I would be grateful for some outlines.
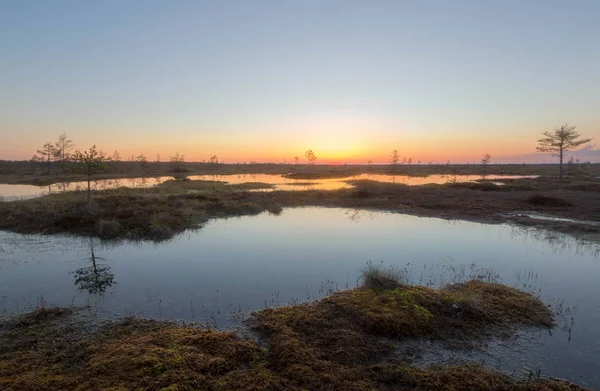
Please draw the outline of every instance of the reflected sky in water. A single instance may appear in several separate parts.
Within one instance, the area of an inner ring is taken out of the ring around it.
[[[353,187],[345,181],[352,180],[367,179],[390,183],[399,183],[408,185],[441,184],[452,182],[466,182],[479,180],[484,177],[477,175],[432,175],[425,177],[412,177],[403,175],[362,174],[344,178],[320,179],[315,180],[289,179],[280,175],[262,174],[246,174],[242,175],[191,175],[187,177],[192,180],[199,180],[222,181],[232,184],[237,184],[249,182],[260,182],[275,185],[274,189],[260,190],[265,191],[281,190],[285,191],[304,190],[335,190]],[[19,199],[33,198],[52,193],[67,191],[87,190],[87,182],[66,182],[43,186],[12,184],[0,184],[0,200],[9,201]],[[92,181],[93,190],[104,190],[122,187],[137,188],[146,188],[151,187],[174,178],[170,176],[134,178],[111,179]],[[486,180],[497,180],[536,177],[534,176],[496,175],[487,175]]]
[[[318,208],[287,209],[279,216],[264,214],[258,216],[214,220],[200,231],[184,233],[166,244],[105,244],[87,239],[58,236],[29,236],[0,232],[0,312],[5,314],[28,310],[39,302],[61,305],[90,305],[106,314],[127,314],[208,322],[220,327],[233,327],[237,318],[251,310],[320,298],[337,289],[356,286],[360,269],[369,261],[396,265],[406,270],[411,282],[435,287],[476,276],[499,281],[538,294],[560,312],[559,325],[552,333],[537,331],[527,337],[534,342],[518,349],[519,359],[534,368],[539,365],[546,374],[564,377],[588,386],[599,387],[600,357],[600,266],[598,246],[581,243],[568,236],[506,225],[488,225],[387,213]],[[77,280],[77,270],[86,272],[92,287]]]

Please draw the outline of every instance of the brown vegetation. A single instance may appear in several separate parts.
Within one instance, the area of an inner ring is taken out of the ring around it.
[[[330,178],[344,176],[350,173],[358,174],[362,173],[383,174],[388,174],[392,171],[390,165],[342,165],[338,166],[319,164],[277,164],[273,163],[255,164],[220,164],[189,162],[181,162],[179,171],[191,175],[205,175],[268,174],[310,173],[312,175],[321,175],[321,178]],[[556,176],[559,170],[558,164],[488,164],[485,169],[479,164],[397,164],[395,174],[400,175],[423,176],[438,174],[459,175],[540,175]],[[0,183],[44,185],[73,181],[82,181],[87,178],[83,175],[67,171],[59,173],[58,168],[48,175],[47,165],[42,162],[20,161],[16,162],[0,161]],[[114,179],[121,178],[167,176],[173,175],[173,168],[170,162],[149,162],[144,168],[136,161],[113,161],[105,172],[96,175],[96,179]],[[584,173],[592,177],[600,175],[600,164],[582,164],[567,164],[565,172],[569,175]],[[59,165],[60,161],[49,163]]]
[[[600,194],[597,180],[582,178],[560,181],[547,178],[508,180],[501,186],[488,182],[436,184],[417,186],[362,180],[348,180],[354,188],[331,191],[320,190],[296,191],[251,192],[245,190],[271,188],[271,185],[259,183],[227,184],[221,182],[173,180],[148,189],[123,189],[96,191],[91,211],[87,209],[84,194],[76,192],[53,194],[35,199],[0,203],[0,228],[23,233],[69,233],[113,239],[117,238],[162,240],[186,229],[198,227],[210,218],[258,214],[263,211],[278,213],[284,207],[320,206],[391,211],[422,216],[469,220],[489,223],[512,222],[551,229],[576,235],[586,239],[600,240],[600,224],[590,225],[561,221],[540,220],[516,216],[515,212],[534,212],[554,217],[600,222]]]
[[[311,171],[305,172],[294,172],[283,175],[283,177],[291,179],[303,179],[307,180],[316,179],[328,179],[343,178],[347,178],[358,175],[362,172],[358,171],[339,171],[332,171],[312,172]]]
[[[281,207],[268,199],[250,199],[243,193],[235,191],[240,185],[227,185],[220,183],[198,183],[191,182],[169,183],[150,189],[121,189],[100,191],[95,194],[91,209],[82,193],[74,192],[52,194],[39,198],[0,204],[0,228],[22,233],[69,233],[86,236],[97,236],[104,239],[165,240],[182,231],[199,227],[209,219],[256,214],[266,211],[273,213],[281,213]],[[250,188],[262,187],[264,185],[251,184]]]
[[[472,281],[439,291],[402,285],[392,290],[372,290],[360,288],[337,293],[330,297],[314,303],[259,311],[252,317],[252,325],[266,341],[265,346],[241,337],[235,333],[190,327],[185,325],[128,318],[120,322],[103,326],[92,334],[77,318],[76,309],[41,309],[0,325],[0,388],[13,391],[30,390],[123,390],[127,389],[162,390],[479,390],[577,390],[582,389],[565,381],[551,379],[517,380],[477,365],[435,366],[421,370],[405,362],[394,347],[393,339],[419,337],[448,339],[483,336],[495,328],[527,323],[547,328],[553,323],[549,310],[536,297],[500,285]]]

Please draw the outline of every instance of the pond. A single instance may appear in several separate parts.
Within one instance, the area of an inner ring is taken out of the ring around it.
[[[589,387],[600,387],[600,264],[598,246],[579,242],[571,237],[507,225],[490,225],[387,213],[359,211],[335,208],[286,208],[280,216],[262,214],[258,216],[214,220],[198,231],[189,231],[164,244],[140,243],[103,244],[96,240],[63,236],[27,236],[0,231],[0,316],[31,310],[39,303],[50,305],[86,305],[103,316],[130,314],[161,318],[173,318],[206,322],[220,328],[236,327],[239,319],[252,310],[316,299],[337,290],[357,286],[361,268],[369,261],[396,265],[405,269],[412,283],[434,287],[475,277],[501,282],[538,294],[560,312],[559,326],[551,332],[536,330],[521,333],[518,340],[490,343],[489,349],[477,355],[464,354],[467,359],[482,360],[501,369],[520,372],[541,369],[543,375],[562,377]]]
[[[187,177],[192,180],[222,181],[232,184],[237,184],[249,182],[260,182],[275,185],[274,189],[268,189],[263,191],[281,190],[285,191],[300,190],[336,190],[352,187],[345,181],[366,179],[389,183],[399,183],[408,185],[441,184],[452,182],[470,182],[482,179],[481,175],[432,175],[420,177],[401,175],[361,174],[350,177],[308,180],[302,179],[290,179],[280,175],[264,174],[244,174],[240,175],[191,175]],[[41,186],[17,184],[0,184],[0,200],[8,201],[38,197],[51,193],[82,190],[87,189],[87,182],[64,182],[45,186]],[[91,186],[95,190],[104,190],[122,187],[137,188],[148,188],[172,179],[172,176],[159,176],[157,177],[109,179],[93,181]],[[484,178],[502,186],[502,179],[534,178],[538,176],[499,175],[489,175]]]

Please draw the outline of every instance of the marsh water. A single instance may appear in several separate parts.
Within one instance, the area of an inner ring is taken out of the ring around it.
[[[259,182],[274,185],[274,189],[267,189],[262,191],[282,190],[286,191],[293,190],[335,190],[352,187],[345,181],[366,179],[389,183],[399,183],[408,185],[441,184],[452,182],[470,182],[485,178],[479,175],[432,175],[419,177],[403,175],[362,174],[344,178],[319,179],[311,180],[287,178],[281,175],[261,174],[247,174],[243,175],[191,175],[187,177],[191,180],[222,181],[231,184],[238,184],[250,182]],[[0,201],[10,201],[20,199],[34,198],[51,193],[82,190],[87,189],[87,182],[66,182],[43,186],[16,184],[0,184]],[[172,179],[172,176],[161,176],[157,177],[109,179],[92,181],[92,189],[97,190],[115,189],[120,187],[137,188],[148,188]],[[487,175],[485,179],[501,185],[503,179],[533,178],[537,176],[500,175]]]
[[[424,360],[458,358],[476,360],[521,376],[540,370],[542,375],[562,377],[589,387],[600,388],[600,266],[599,247],[577,241],[571,237],[507,225],[493,225],[333,208],[287,208],[278,217],[267,213],[256,216],[214,220],[198,231],[188,231],[165,243],[102,243],[97,240],[64,236],[22,235],[0,231],[0,316],[27,311],[39,305],[86,305],[101,316],[135,315],[205,322],[220,328],[233,328],[252,310],[312,300],[338,290],[356,286],[361,268],[369,261],[402,267],[412,283],[435,287],[476,277],[501,282],[535,293],[559,312],[559,325],[550,333],[546,330],[525,331],[509,341],[495,341],[479,353],[425,354]]]

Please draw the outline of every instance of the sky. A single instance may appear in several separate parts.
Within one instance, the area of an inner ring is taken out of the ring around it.
[[[94,144],[108,153],[118,149],[122,157],[143,153],[152,161],[159,153],[163,161],[179,152],[189,161],[203,161],[216,154],[222,162],[290,162],[311,147],[320,162],[341,163],[387,162],[393,149],[416,162],[477,162],[485,152],[496,162],[552,162],[554,157],[534,153],[540,134],[568,122],[584,136],[600,141],[600,0],[412,0],[369,1],[341,0],[215,0],[129,1],[0,0],[0,159],[29,159],[41,146],[66,132],[81,150]],[[600,152],[593,144],[576,153],[584,160],[600,161]]]

